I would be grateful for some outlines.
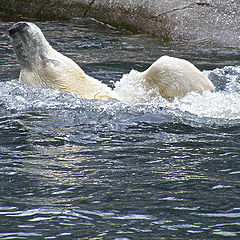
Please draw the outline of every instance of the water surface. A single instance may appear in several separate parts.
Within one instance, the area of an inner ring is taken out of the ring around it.
[[[122,102],[111,100],[105,102],[81,99],[69,94],[52,89],[27,86],[18,82],[19,66],[10,45],[7,31],[13,22],[0,22],[1,35],[0,48],[0,191],[0,239],[167,239],[239,239],[240,233],[239,177],[240,141],[240,77],[239,49],[220,48],[212,46],[189,46],[179,43],[165,43],[149,37],[116,30],[92,21],[76,20],[69,22],[55,22],[37,23],[55,49],[74,59],[87,73],[112,87],[116,84],[121,92]],[[188,59],[201,69],[213,82],[217,89],[216,93],[206,93],[202,95],[192,93],[182,99],[169,102],[161,98],[153,97],[134,81],[138,72],[144,70],[162,55],[168,55]],[[143,96],[148,99],[148,104],[133,104],[136,99]]]

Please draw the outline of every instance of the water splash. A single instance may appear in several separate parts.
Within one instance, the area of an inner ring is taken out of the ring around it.
[[[214,83],[217,85],[225,85],[224,89],[213,93],[207,92],[200,94],[191,92],[185,97],[180,99],[176,98],[172,101],[168,101],[159,96],[159,92],[155,89],[149,90],[144,79],[141,78],[141,74],[137,71],[133,70],[128,74],[124,75],[120,81],[115,84],[115,91],[119,96],[121,101],[131,104],[147,103],[153,105],[157,105],[165,108],[181,110],[183,112],[187,112],[202,117],[229,119],[240,119],[240,66],[234,67],[225,67],[222,69],[217,69],[213,71],[206,71],[205,74],[209,76],[209,79],[222,80]]]
[[[149,87],[147,82],[146,80],[142,78],[142,74],[136,70],[132,70],[129,74],[124,74],[120,81],[116,82],[114,90],[117,94],[120,100],[127,103],[132,104],[143,104],[148,103],[152,104],[161,102],[163,105],[167,103],[167,100],[163,99],[164,98],[159,97],[159,92],[155,89]]]
[[[67,93],[63,93],[54,89],[24,85],[17,80],[13,80],[5,82],[0,82],[0,93],[1,91],[0,108],[1,112],[38,111],[53,109],[74,109],[86,111],[90,109],[99,114],[103,113],[106,114],[115,115],[119,113],[136,113],[144,112],[159,113],[159,109],[165,108],[174,115],[179,114],[191,114],[201,118],[212,118],[234,120],[240,120],[240,66],[234,67],[225,67],[222,69],[216,69],[212,71],[205,72],[217,87],[224,85],[223,89],[213,93],[207,92],[202,94],[194,93],[190,93],[183,98],[169,101],[161,97],[155,89],[149,89],[141,78],[141,74],[137,71],[133,70],[128,74],[124,75],[120,81],[115,83],[115,90],[119,96],[121,102],[111,100],[105,102],[82,99]]]

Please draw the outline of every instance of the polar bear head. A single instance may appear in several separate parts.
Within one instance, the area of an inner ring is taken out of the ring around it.
[[[9,33],[12,45],[13,45],[14,51],[18,59],[21,66],[22,67],[31,67],[32,64],[40,63],[41,59],[47,58],[47,54],[49,50],[51,47],[48,42],[45,38],[42,32],[35,24],[27,22],[19,22],[14,25],[10,28]]]

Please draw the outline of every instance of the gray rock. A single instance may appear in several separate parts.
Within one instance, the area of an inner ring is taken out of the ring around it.
[[[240,48],[240,0],[214,0],[205,1],[187,0],[183,1],[175,0],[170,1],[168,0],[47,0],[43,1],[35,0],[30,1],[22,0],[1,0],[1,5],[0,12],[7,12],[21,15],[25,17],[36,18],[43,20],[48,19],[70,19],[74,17],[90,17],[119,28],[124,28],[129,29],[134,32],[147,33],[161,38],[164,40],[172,40],[178,42],[191,42],[194,44],[208,44],[229,47],[233,47]]]

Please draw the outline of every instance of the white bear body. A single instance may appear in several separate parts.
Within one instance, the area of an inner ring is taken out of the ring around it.
[[[47,59],[43,64],[37,65],[33,72],[31,69],[30,72],[28,68],[22,68],[20,75],[20,79],[23,83],[32,84],[39,84],[49,86],[53,88],[56,88],[62,91],[67,92],[75,93],[79,96],[83,98],[89,99],[106,100],[112,98],[116,98],[115,93],[108,87],[104,84],[97,80],[85,74],[83,70],[73,61],[67,57],[61,54],[53,49],[50,49],[49,54],[51,57],[51,59]]]
[[[90,99],[105,100],[113,98],[116,99],[122,99],[118,96],[117,91],[111,90],[108,86],[89,76],[72,60],[53,49],[48,42],[39,28],[33,23],[20,22],[14,25],[9,31],[13,47],[21,66],[20,80],[24,83],[31,84],[40,84],[56,88],[62,91],[74,93],[83,98]],[[214,91],[214,87],[210,80],[205,76],[192,64],[188,61],[167,56],[163,56],[155,62],[145,71],[141,73],[141,84],[145,84],[148,88],[157,90],[162,97],[167,98],[182,97],[192,91],[200,93],[204,91]]]
[[[202,93],[205,91],[214,91],[215,88],[211,81],[199,70],[195,66],[189,62],[185,60],[167,56],[163,56],[152,64],[147,70],[142,73],[142,78],[147,82],[149,87],[158,89],[160,95],[165,98],[183,97],[190,92],[195,92]]]

